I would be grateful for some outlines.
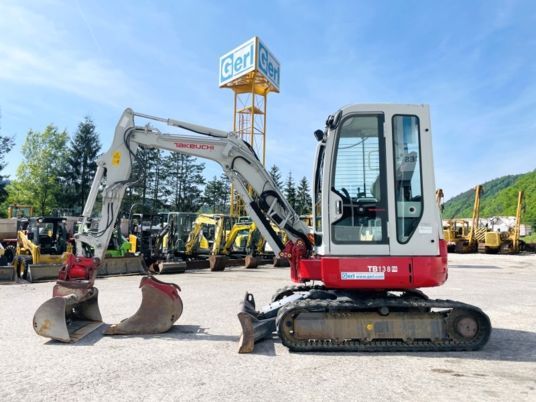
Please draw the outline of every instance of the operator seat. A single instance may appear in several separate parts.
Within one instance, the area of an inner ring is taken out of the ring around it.
[[[408,153],[404,153],[402,157],[402,161],[396,170],[396,174],[395,199],[402,201],[407,201],[411,200],[412,196],[411,185],[411,181],[414,173],[417,160],[417,152],[413,151]]]

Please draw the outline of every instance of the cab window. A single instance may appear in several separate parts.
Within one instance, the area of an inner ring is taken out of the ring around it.
[[[384,167],[383,115],[353,115],[342,121],[336,145],[332,183],[331,189],[342,201],[335,207],[342,216],[332,223],[332,238],[334,243],[383,243],[387,242],[386,229],[386,219]]]
[[[423,201],[420,146],[420,128],[418,116],[406,115],[395,115],[392,121],[393,133],[395,190],[396,210],[397,240],[401,243],[407,243],[415,231],[421,219],[423,208]]]

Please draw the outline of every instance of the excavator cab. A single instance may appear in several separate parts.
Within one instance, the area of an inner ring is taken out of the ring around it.
[[[327,127],[318,144],[315,168],[313,223],[318,255],[367,255],[371,256],[440,255],[441,222],[434,198],[434,174],[432,169],[425,168],[432,165],[431,141],[427,107],[408,105],[386,106],[381,112],[373,106],[367,107],[361,105],[346,108],[328,119]]]

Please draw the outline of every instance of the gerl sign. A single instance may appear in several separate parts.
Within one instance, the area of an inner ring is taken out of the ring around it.
[[[253,38],[224,55],[220,57],[219,82],[220,87],[225,85],[233,81],[254,70],[261,73],[271,85],[273,91],[279,92],[280,76],[280,65],[278,61],[258,37]]]

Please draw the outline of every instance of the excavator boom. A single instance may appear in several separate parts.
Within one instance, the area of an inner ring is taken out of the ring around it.
[[[98,159],[95,176],[82,215],[82,223],[75,237],[77,256],[66,263],[61,271],[53,293],[54,297],[38,309],[34,317],[34,328],[38,334],[63,341],[76,341],[98,327],[101,321],[96,298],[98,293],[94,287],[98,266],[104,258],[119,212],[126,188],[133,183],[130,179],[133,161],[137,158],[138,147],[155,148],[184,153],[212,160],[220,164],[245,203],[246,211],[255,220],[260,231],[276,253],[282,250],[283,245],[268,220],[289,232],[290,239],[307,244],[309,251],[312,246],[307,237],[307,229],[281,193],[249,145],[234,134],[172,119],[165,119],[135,112],[126,108],[118,122],[110,149]],[[182,311],[182,302],[178,294],[180,289],[176,286],[149,277],[142,279],[142,304],[135,316],[106,330],[106,334],[153,333],[168,330],[179,317]],[[200,134],[196,136],[163,133],[149,124],[140,127],[135,124],[135,117],[161,123]],[[83,231],[91,219],[98,194],[102,195],[102,206],[97,230]],[[81,305],[92,304],[92,316],[86,316]],[[51,321],[58,330],[51,332],[42,323]],[[76,334],[64,323],[76,321]],[[154,306],[155,294],[159,295],[158,309]],[[86,255],[87,250],[93,250],[92,255]],[[66,317],[60,321],[56,317]],[[55,338],[54,333],[62,334]]]

